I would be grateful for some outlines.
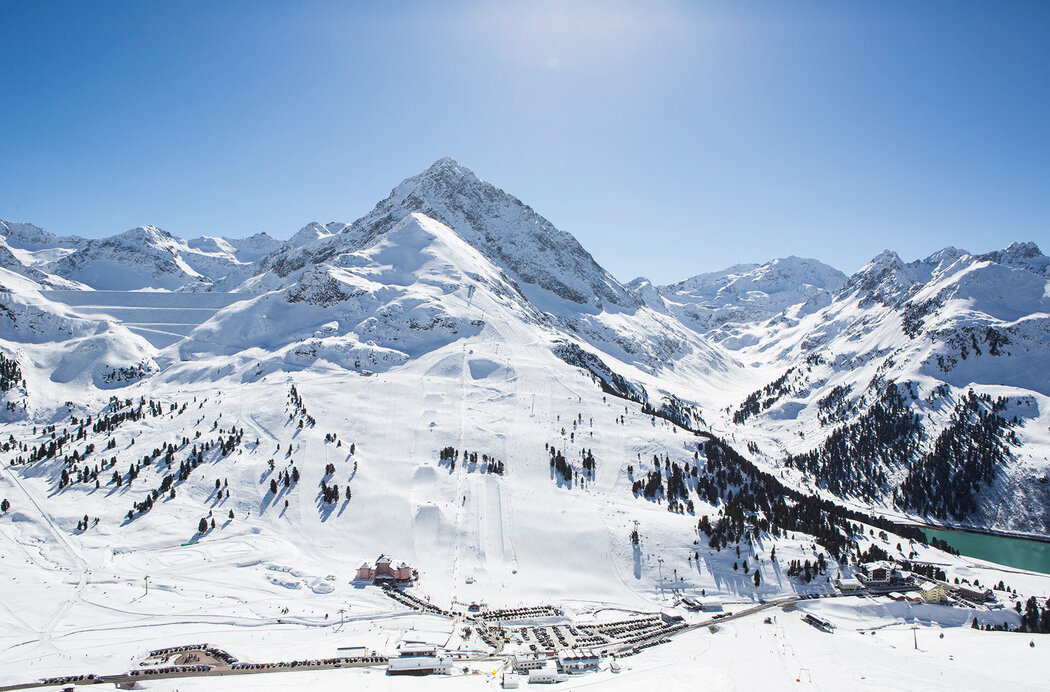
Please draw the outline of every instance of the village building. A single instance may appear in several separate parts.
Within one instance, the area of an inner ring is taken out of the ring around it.
[[[402,647],[397,657],[389,659],[387,673],[389,675],[409,675],[452,674],[452,661],[440,652],[437,647],[413,645]]]
[[[551,684],[560,682],[562,679],[552,661],[540,668],[529,671],[528,678],[530,684]]]
[[[583,650],[571,649],[565,649],[558,652],[558,663],[562,670],[567,673],[577,673],[589,670],[596,670],[600,664],[600,656],[588,649]]]
[[[975,602],[982,603],[996,600],[992,589],[981,589],[978,587],[972,587],[965,585],[959,585],[954,587],[955,592],[962,597]]]
[[[717,612],[723,609],[722,601],[717,598],[699,598],[684,596],[681,600],[687,609],[696,611],[713,612]]]
[[[359,568],[355,581],[371,582],[382,581],[405,583],[411,582],[418,579],[418,572],[409,567],[406,563],[402,562],[399,566],[395,567],[391,559],[385,555],[380,555],[372,567],[366,562]]]
[[[837,589],[843,592],[854,592],[863,590],[865,587],[858,579],[852,577],[848,578],[844,578],[836,579],[834,583]]]
[[[860,566],[863,572],[857,574],[856,578],[866,589],[880,592],[894,590],[910,589],[914,587],[912,579],[898,570],[890,563],[879,562]]]
[[[945,600],[945,590],[940,584],[930,581],[925,581],[918,585],[917,591],[925,602],[930,603],[940,603]]]
[[[427,656],[414,656],[410,657],[389,659],[387,675],[414,675],[418,676],[436,674],[450,675],[452,671],[452,662],[447,658],[443,658]]]
[[[896,571],[893,567],[884,563],[872,563],[861,568],[865,570],[865,574],[857,576],[868,585],[889,585],[894,579]]]
[[[521,674],[527,674],[531,671],[545,667],[550,661],[545,654],[531,653],[525,653],[521,654],[515,654],[512,658],[512,662],[514,670]]]
[[[407,643],[399,649],[399,658],[426,657],[433,657],[438,655],[438,648],[434,646],[430,646],[418,643]]]

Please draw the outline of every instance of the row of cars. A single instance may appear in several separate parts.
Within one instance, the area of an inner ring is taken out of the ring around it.
[[[129,671],[128,675],[133,677],[144,676],[153,676],[167,674],[201,673],[211,670],[213,666],[200,664],[202,665],[188,665],[168,666],[157,668],[138,669]]]
[[[343,657],[283,662],[258,663],[238,662],[231,665],[232,670],[261,670],[306,667],[339,667],[352,664],[361,665],[381,665],[388,662],[387,657],[377,656],[367,657]]]

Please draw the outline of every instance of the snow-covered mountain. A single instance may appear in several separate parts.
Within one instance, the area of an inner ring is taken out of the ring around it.
[[[258,233],[246,238],[230,238],[210,236],[204,236],[186,241],[187,246],[202,253],[213,255],[223,255],[232,263],[242,263],[249,264],[257,262],[280,247],[283,243],[264,233]]]
[[[349,227],[349,224],[338,222],[332,222],[323,225],[317,222],[311,222],[290,237],[286,244],[289,247],[296,248],[316,240],[334,235],[342,232]]]
[[[673,615],[702,621],[667,594],[717,595],[737,610],[833,593],[830,579],[876,557],[937,566],[949,578],[1008,584],[1046,599],[1050,580],[976,564],[929,545],[917,529],[878,516],[952,521],[1042,533],[1050,531],[1050,323],[1049,262],[1033,243],[979,256],[951,248],[914,263],[885,252],[850,278],[814,260],[791,257],[696,276],[671,286],[616,280],[567,232],[449,158],[402,183],[355,223],[308,224],[285,242],[268,237],[181,239],[149,225],[105,239],[58,238],[30,224],[0,223],[0,501],[0,556],[9,629],[0,638],[21,677],[47,669],[75,672],[85,659],[136,668],[143,648],[162,648],[179,636],[238,645],[272,635],[281,647],[336,647],[357,636],[385,654],[433,624],[383,593],[351,582],[359,563],[385,552],[421,571],[416,593],[449,610],[560,603],[566,625],[585,617],[617,621],[643,611],[676,632]],[[968,625],[1020,624],[1019,594],[998,588],[1004,608],[917,606],[924,622],[959,628],[949,641],[982,636]],[[911,603],[802,605],[871,630],[918,617]],[[471,621],[472,630],[446,634],[463,651],[489,651],[484,626]]]
[[[153,226],[143,226],[111,237],[89,241],[74,253],[68,254],[47,266],[54,274],[78,281],[99,290],[137,290],[148,289],[197,291],[223,287],[232,289],[251,273],[252,263],[239,260],[235,250],[219,247],[212,251],[191,247],[189,243]]]
[[[0,265],[25,279],[9,281],[38,314],[7,328],[11,349],[24,349],[45,334],[75,335],[70,319],[110,334],[146,336],[153,348],[136,338],[110,355],[146,379],[161,371],[170,382],[221,376],[249,383],[273,373],[332,367],[352,373],[380,373],[474,339],[503,344],[523,343],[555,355],[568,370],[582,369],[607,390],[750,440],[765,467],[790,479],[799,471],[835,495],[920,514],[1032,530],[1050,528],[1050,511],[1042,491],[1047,443],[1043,436],[1049,391],[1047,258],[1030,242],[978,257],[952,247],[909,264],[888,250],[851,277],[815,260],[789,257],[702,274],[664,287],[639,278],[625,286],[595,262],[584,248],[525,204],[448,158],[400,184],[355,223],[308,224],[284,242],[262,234],[241,240],[208,236],[186,241],[149,225],[99,240],[60,238],[30,224],[0,222]],[[1007,441],[973,492],[933,498],[902,489],[959,413],[970,392],[1009,399],[1010,422],[995,431]],[[892,391],[908,392],[908,403],[892,409],[898,417],[917,416],[916,441],[902,454],[826,447],[885,408]],[[1025,512],[990,510],[1004,494],[1033,500]],[[32,355],[50,381],[62,381],[54,356]],[[150,299],[128,291],[197,293],[201,299]],[[98,298],[85,299],[70,291],[93,291]]]
[[[846,281],[845,274],[816,260],[791,256],[773,260],[765,264],[740,264],[721,271],[701,274],[671,285],[655,287],[645,278],[637,278],[629,284],[651,306],[668,311],[689,327],[734,349],[742,345],[736,338],[737,328],[764,321],[791,309],[791,314],[800,317],[829,305],[833,295]]]
[[[565,338],[582,339],[593,347],[648,373],[677,367],[696,374],[715,373],[722,377],[736,367],[731,358],[670,316],[650,308],[592,259],[572,236],[557,229],[535,211],[452,160],[442,159],[419,175],[405,180],[369,213],[336,235],[323,235],[325,227],[309,226],[304,230],[319,236],[306,244],[290,243],[262,261],[265,271],[245,283],[241,290],[257,292],[285,287],[304,279],[317,280],[317,272],[305,273],[310,267],[331,266],[353,274],[363,252],[382,240],[406,218],[416,214],[436,222],[457,237],[460,256],[449,257],[446,267],[463,271],[465,283],[447,283],[451,292],[461,287],[473,296],[474,268],[480,261],[497,273],[498,281],[486,285],[504,302],[517,306],[518,319],[529,321],[548,334],[560,334]],[[414,280],[393,272],[373,286]],[[408,247],[400,251],[411,266],[418,248]]]
[[[530,298],[542,303],[551,299],[533,293],[539,290],[576,305],[582,310],[628,310],[638,306],[637,298],[596,263],[588,252],[570,234],[560,231],[525,204],[492,185],[484,182],[471,171],[449,158],[441,159],[420,175],[407,179],[398,186],[366,216],[356,221],[348,231],[366,241],[383,233],[407,214],[419,212],[443,223],[505,271]]]
[[[1050,530],[1047,397],[1050,393],[1050,311],[1047,259],[1034,244],[1014,244],[1004,250],[977,256],[952,247],[908,264],[893,252],[883,252],[845,282],[828,305],[807,315],[791,308],[768,321],[747,325],[738,336],[738,357],[769,374],[765,383],[727,409],[737,428],[747,428],[749,436],[766,437],[770,455],[784,459],[836,493],[882,502],[916,514],[1043,533]],[[987,399],[974,404],[969,392]]]

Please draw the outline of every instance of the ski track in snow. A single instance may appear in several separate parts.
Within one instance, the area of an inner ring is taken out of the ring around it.
[[[666,512],[666,503],[632,496],[627,465],[642,479],[656,456],[689,465],[698,439],[597,388],[591,373],[552,354],[582,352],[595,373],[607,368],[658,405],[671,394],[700,409],[707,428],[742,451],[788,485],[831,497],[816,481],[783,466],[784,456],[807,451],[867,409],[881,383],[914,383],[930,443],[966,389],[1010,398],[1020,443],[978,500],[987,524],[1045,533],[1050,413],[1049,261],[1031,244],[977,256],[951,248],[914,263],[884,252],[851,278],[813,260],[786,258],[693,277],[671,286],[618,282],[573,240],[527,207],[448,159],[403,183],[356,224],[309,225],[286,244],[268,238],[183,240],[149,226],[98,241],[56,238],[33,226],[0,222],[0,249],[11,253],[0,273],[0,349],[22,369],[2,394],[2,439],[17,443],[1,464],[14,508],[0,520],[4,613],[11,627],[0,643],[8,658],[0,682],[89,667],[130,669],[147,649],[207,638],[256,658],[315,657],[357,640],[389,653],[412,632],[435,622],[351,581],[357,566],[382,552],[421,571],[415,591],[438,604],[563,604],[572,614],[677,612],[667,585],[744,604],[831,587],[787,578],[783,564],[817,556],[809,536],[761,537],[754,554],[745,545],[741,557],[761,566],[765,583],[754,589],[731,550],[713,551],[696,532],[697,516],[719,512],[696,495],[696,515]],[[863,598],[849,606],[814,602],[806,607],[876,636],[816,635],[785,612],[773,630],[743,619],[639,654],[625,673],[571,681],[572,687],[676,686],[686,659],[707,684],[730,688],[744,680],[768,688],[933,687],[957,689],[1033,681],[1025,635],[967,632],[968,618],[1017,620],[1009,595],[1003,611],[895,604]],[[118,473],[172,440],[215,441],[219,429],[245,428],[245,442],[225,459],[214,453],[147,513],[123,517],[169,470],[143,461],[141,478],[117,488],[100,472],[100,490],[78,481],[58,490],[55,476],[73,447],[86,467],[115,455]],[[54,458],[15,468],[6,463],[49,438],[35,427],[98,415],[111,398],[161,400],[165,413],[122,424],[112,432],[73,441]],[[955,577],[992,584],[1002,578],[1022,594],[1050,597],[1050,577],[908,545]],[[594,450],[595,479],[569,487],[551,478],[544,441],[582,471],[582,450]],[[740,424],[732,420],[742,401],[794,368],[789,390],[761,393],[759,411]],[[947,635],[926,646],[940,658],[909,658],[907,622]],[[829,426],[818,420],[820,405],[837,386],[854,410]],[[286,403],[293,383],[318,424],[299,428]],[[479,454],[478,469],[458,458],[454,471],[436,458],[444,446]],[[271,495],[268,484],[294,463],[302,480]],[[890,498],[831,500],[890,514]],[[84,514],[100,517],[100,525],[78,533],[63,529]],[[341,498],[331,506],[320,499],[321,481],[338,484]],[[480,471],[482,454],[505,462],[503,476]],[[860,538],[896,556],[897,536]],[[211,514],[217,528],[195,535],[197,520]],[[643,543],[635,549],[627,538],[637,519]],[[228,479],[227,497],[217,500],[215,478]],[[199,399],[184,415],[166,407]],[[905,469],[889,469],[891,489]]]

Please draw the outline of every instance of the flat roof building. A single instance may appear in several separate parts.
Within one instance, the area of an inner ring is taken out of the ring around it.
[[[592,669],[597,669],[600,663],[600,656],[590,650],[586,650],[566,649],[558,652],[558,664],[564,672],[571,673],[580,672]]]
[[[433,656],[410,656],[390,659],[388,663],[387,675],[419,675],[442,674],[449,675],[452,671],[452,663],[448,658]]]
[[[529,684],[551,684],[560,682],[562,679],[557,670],[552,662],[548,662],[543,667],[529,671]]]

